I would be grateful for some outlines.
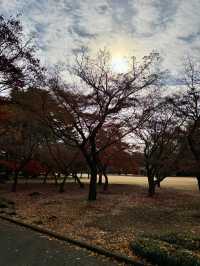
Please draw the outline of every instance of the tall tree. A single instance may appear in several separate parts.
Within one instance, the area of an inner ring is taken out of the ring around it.
[[[112,143],[112,139],[108,144],[103,143],[101,147],[97,146],[97,136],[99,131],[111,121],[119,128],[124,128],[125,124],[123,120],[124,116],[134,112],[136,106],[138,101],[138,96],[142,91],[147,90],[156,85],[159,79],[161,74],[156,66],[159,60],[158,54],[153,53],[143,58],[143,62],[139,64],[134,61],[131,71],[125,74],[115,74],[109,67],[109,61],[108,54],[104,52],[100,52],[97,57],[93,59],[84,54],[77,59],[77,63],[74,68],[74,72],[79,81],[75,86],[68,85],[60,82],[58,78],[50,81],[50,89],[59,108],[60,116],[55,114],[47,117],[55,133],[66,143],[72,141],[81,151],[86,160],[91,173],[88,200],[96,200],[96,187],[98,167],[98,160],[97,156],[100,150],[103,150]],[[69,129],[72,129],[73,133],[69,135]]]

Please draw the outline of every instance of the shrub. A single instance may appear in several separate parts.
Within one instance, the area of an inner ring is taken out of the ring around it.
[[[135,254],[145,258],[151,263],[163,266],[200,266],[200,256],[189,250],[178,247],[180,246],[172,245],[161,240],[157,240],[148,238],[140,238],[135,241],[136,242],[131,243],[131,246],[135,253]]]
[[[163,241],[168,242],[168,243],[177,245],[190,250],[200,250],[200,238],[194,237],[192,237],[188,235],[179,234],[171,233],[169,234],[157,237],[158,238]]]

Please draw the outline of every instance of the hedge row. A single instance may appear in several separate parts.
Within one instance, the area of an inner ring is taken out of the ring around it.
[[[182,248],[178,246],[170,244],[160,240],[151,239],[147,238],[140,238],[130,244],[135,254],[145,258],[150,262],[161,266],[200,266],[200,256],[199,256],[190,250]]]

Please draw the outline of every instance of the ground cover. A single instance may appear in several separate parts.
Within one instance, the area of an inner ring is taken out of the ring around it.
[[[102,188],[99,188],[98,199],[96,202],[87,202],[87,196],[88,188],[80,189],[77,184],[67,183],[65,189],[65,193],[58,193],[54,184],[20,184],[16,193],[9,192],[9,188],[10,184],[0,186],[0,194],[2,198],[6,199],[10,202],[14,202],[14,207],[17,218],[55,231],[65,235],[89,242],[119,253],[137,258],[130,247],[130,243],[142,235],[161,235],[175,233],[195,235],[200,235],[200,207],[199,205],[200,195],[198,191],[186,190],[180,190],[165,188],[158,189],[158,194],[153,198],[148,198],[145,187],[136,185],[114,184],[110,185],[108,192],[103,192]],[[6,207],[0,210],[6,214]]]

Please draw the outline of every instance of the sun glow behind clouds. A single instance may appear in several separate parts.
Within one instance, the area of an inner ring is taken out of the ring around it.
[[[121,74],[119,73],[124,73],[128,72],[129,68],[129,65],[127,59],[122,57],[113,57],[111,61],[111,67],[112,71]]]

